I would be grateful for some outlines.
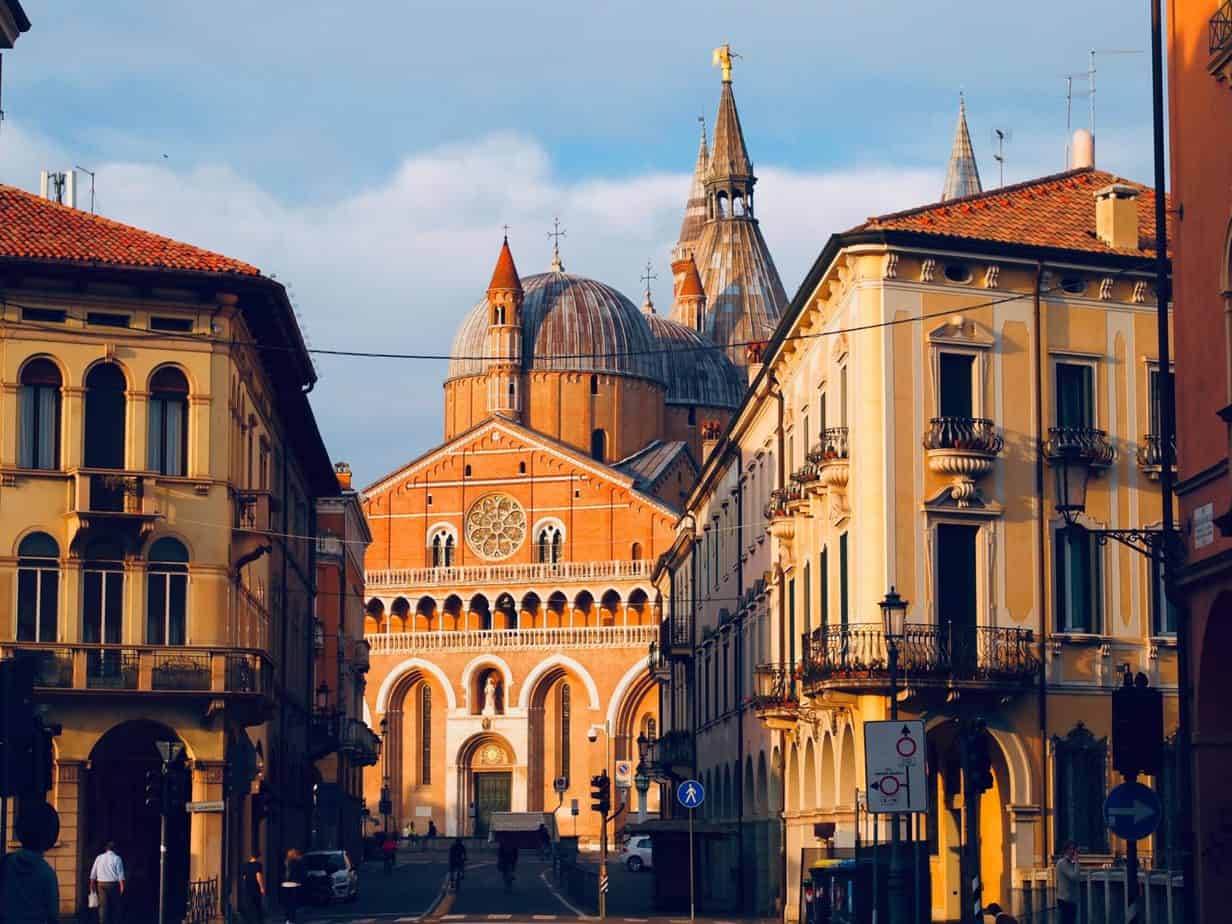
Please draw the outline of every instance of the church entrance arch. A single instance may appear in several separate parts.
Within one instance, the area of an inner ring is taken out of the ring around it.
[[[457,829],[470,836],[486,838],[490,829],[491,817],[494,812],[507,812],[512,810],[513,797],[514,753],[508,742],[500,735],[485,733],[473,737],[462,745],[458,757],[459,791],[464,796],[459,801],[460,816]]]
[[[100,738],[90,753],[83,818],[81,871],[87,873],[94,857],[112,840],[124,861],[126,873],[125,906],[129,920],[152,921],[157,917],[160,820],[158,809],[145,806],[145,773],[162,770],[157,741],[180,742],[178,735],[168,727],[150,720],[133,720],[113,727]],[[190,861],[189,813],[172,811],[167,820],[167,919],[180,920],[184,912]],[[80,883],[78,894],[85,896],[86,882]]]

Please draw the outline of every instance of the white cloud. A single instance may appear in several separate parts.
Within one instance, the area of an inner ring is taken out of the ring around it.
[[[408,157],[388,179],[325,204],[281,200],[225,165],[202,166],[181,173],[164,164],[97,164],[98,210],[104,215],[252,262],[290,286],[314,346],[375,351],[447,353],[457,323],[483,294],[505,222],[523,275],[546,270],[551,248],[546,233],[557,214],[569,232],[561,247],[568,270],[607,281],[640,303],[638,279],[648,256],[657,265],[656,302],[670,305],[669,249],[676,236],[689,180],[688,174],[651,173],[624,179],[560,179],[542,145],[524,135],[498,134]],[[322,379],[312,397],[331,455],[351,462],[363,484],[434,444],[439,438],[444,362],[319,358]],[[820,173],[760,167],[757,212],[790,296],[829,235],[875,214],[933,200],[940,186],[940,175],[932,171],[868,168]],[[9,122],[0,143],[0,180],[35,189],[40,168],[66,168],[72,163],[58,146]]]

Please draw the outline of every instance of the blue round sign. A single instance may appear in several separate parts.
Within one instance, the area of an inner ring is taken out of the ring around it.
[[[705,791],[701,783],[695,780],[685,780],[679,784],[676,793],[679,804],[688,809],[698,809],[703,803],[705,798]]]
[[[1139,840],[1147,837],[1157,829],[1162,813],[1162,806],[1159,797],[1152,789],[1138,782],[1125,782],[1114,788],[1107,796],[1104,807],[1105,822],[1108,828],[1124,840]]]

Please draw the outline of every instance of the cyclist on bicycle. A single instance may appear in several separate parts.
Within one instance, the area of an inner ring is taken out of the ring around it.
[[[459,888],[464,872],[467,856],[466,849],[460,837],[456,838],[449,850],[449,879],[450,887],[455,891]]]

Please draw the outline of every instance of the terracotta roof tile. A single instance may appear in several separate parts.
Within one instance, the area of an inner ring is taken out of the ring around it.
[[[852,231],[909,231],[1006,243],[1100,253],[1116,253],[1149,256],[1154,254],[1154,192],[1150,188],[1093,168],[1081,168],[964,198],[870,218]],[[1096,237],[1094,192],[1115,182],[1138,188],[1139,247],[1132,249],[1113,249]],[[1169,234],[1173,234],[1170,217]]]
[[[97,264],[222,274],[260,275],[255,266],[200,248],[44,199],[14,187],[0,184],[0,258],[41,260],[63,263]]]
[[[522,291],[522,285],[506,238],[502,244],[488,290],[509,290]]]

